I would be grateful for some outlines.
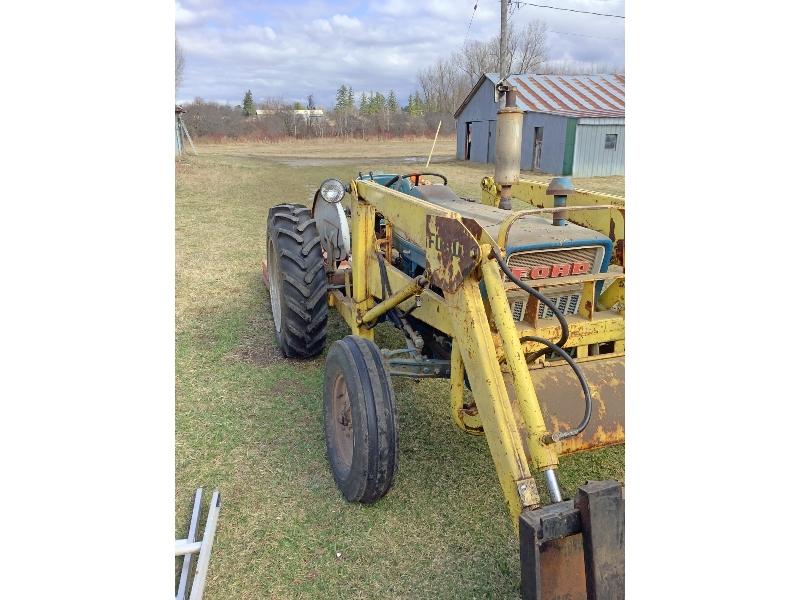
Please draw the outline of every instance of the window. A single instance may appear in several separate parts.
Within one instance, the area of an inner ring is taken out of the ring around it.
[[[611,150],[615,150],[617,146],[617,142],[618,134],[606,134],[605,139],[605,149]]]

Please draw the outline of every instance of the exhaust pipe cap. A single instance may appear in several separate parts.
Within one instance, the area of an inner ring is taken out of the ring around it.
[[[545,193],[548,195],[563,196],[568,196],[574,193],[575,189],[573,185],[570,177],[556,177],[551,180]]]

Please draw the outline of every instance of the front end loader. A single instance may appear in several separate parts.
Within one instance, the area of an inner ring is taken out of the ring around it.
[[[556,471],[561,455],[624,442],[624,265],[615,259],[613,242],[607,234],[572,221],[574,211],[612,211],[613,205],[567,205],[572,191],[568,178],[555,178],[547,190],[554,204],[521,211],[508,210],[514,176],[513,161],[521,115],[514,106],[512,90],[507,90],[507,105],[498,115],[498,165],[493,182],[501,196],[497,207],[457,197],[441,173],[360,174],[348,182],[325,180],[315,194],[312,208],[299,204],[282,204],[270,209],[267,226],[267,257],[262,265],[279,346],[287,357],[304,358],[318,355],[325,347],[328,305],[337,308],[352,334],[331,344],[327,357],[323,394],[325,435],[332,476],[347,501],[374,503],[391,489],[398,463],[397,416],[391,377],[448,378],[450,413],[455,426],[470,434],[485,436],[512,521],[519,532],[523,599],[624,597],[624,497],[618,481],[587,482],[572,500],[563,498]],[[386,322],[403,332],[406,348],[381,350],[374,342],[374,327]],[[544,499],[532,474],[541,472],[548,492]]]

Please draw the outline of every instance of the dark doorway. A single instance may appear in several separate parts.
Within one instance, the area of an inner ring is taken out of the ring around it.
[[[533,162],[532,166],[533,170],[541,170],[541,157],[543,137],[543,127],[535,127],[534,130],[533,157]]]
[[[465,143],[465,147],[464,160],[470,160],[471,153],[471,149],[472,135],[471,128],[472,122],[466,122]]]

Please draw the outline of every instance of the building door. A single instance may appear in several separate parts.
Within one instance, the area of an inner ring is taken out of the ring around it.
[[[471,156],[472,129],[472,128],[472,122],[466,122],[465,143],[464,160],[470,160]]]
[[[543,138],[543,127],[535,127],[534,130],[533,158],[533,162],[532,166],[533,170],[540,170],[542,146]]]

